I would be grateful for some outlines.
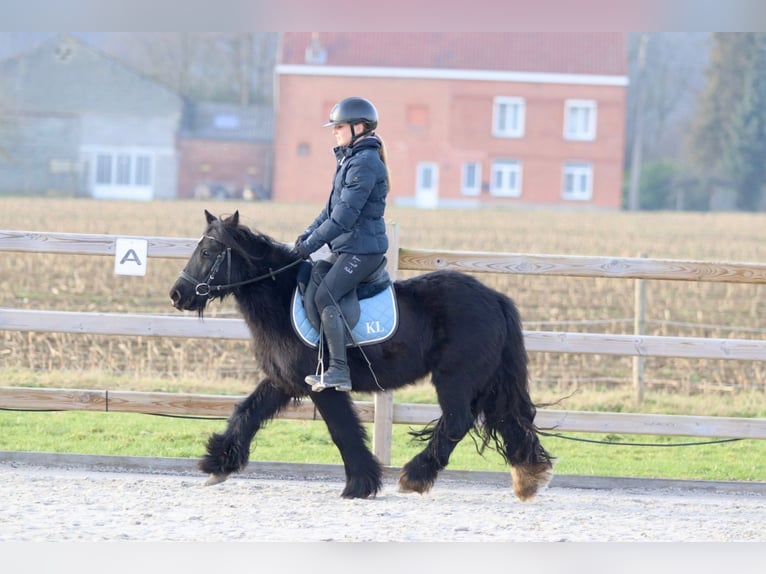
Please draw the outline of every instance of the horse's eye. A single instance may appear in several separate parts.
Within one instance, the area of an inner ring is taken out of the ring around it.
[[[210,257],[211,255],[210,251],[207,249],[203,249],[201,253],[203,257]]]

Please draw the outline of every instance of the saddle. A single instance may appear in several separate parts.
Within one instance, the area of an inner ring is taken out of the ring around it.
[[[357,286],[356,290],[347,294],[338,301],[343,318],[352,333],[346,332],[346,346],[363,345],[381,342],[392,336],[395,332],[398,321],[398,313],[393,285],[386,267],[387,262],[385,256],[380,265]],[[306,261],[300,264],[298,271],[297,284],[293,295],[291,307],[291,318],[294,329],[303,342],[313,347],[318,346],[321,318],[314,302],[315,293],[322,279],[332,266],[329,261],[320,260],[313,263]]]

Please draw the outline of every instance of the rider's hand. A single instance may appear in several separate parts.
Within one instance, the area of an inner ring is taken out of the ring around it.
[[[297,242],[293,248],[290,253],[293,259],[300,259],[304,260],[309,257],[310,253],[304,242]]]

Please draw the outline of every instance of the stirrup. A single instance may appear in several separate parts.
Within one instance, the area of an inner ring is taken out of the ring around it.
[[[318,360],[316,372],[312,375],[307,375],[304,379],[305,383],[311,386],[312,391],[316,392],[320,392],[328,388],[334,388],[338,391],[344,392],[348,392],[352,391],[352,384],[350,378],[350,372],[346,369],[348,375],[341,382],[331,383],[326,379],[326,373],[330,373],[332,378],[333,370],[338,368],[333,366],[333,362],[331,358],[329,370],[325,371],[324,366],[324,347],[320,344],[318,347]],[[324,325],[320,325],[320,340],[324,333]]]
[[[324,376],[324,371],[320,374],[314,375],[309,375],[305,377],[304,381],[311,386],[312,391],[316,392],[320,392],[328,388],[333,388],[338,391],[344,392],[348,392],[352,391],[352,385],[350,381],[333,384],[327,381]]]

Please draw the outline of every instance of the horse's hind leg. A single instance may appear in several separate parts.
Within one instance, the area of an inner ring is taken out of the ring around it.
[[[422,494],[429,491],[433,485],[439,472],[447,466],[452,452],[457,445],[471,429],[475,420],[475,416],[471,409],[469,397],[462,394],[449,398],[443,397],[444,393],[439,393],[439,402],[443,413],[433,427],[422,432],[423,436],[431,435],[426,447],[405,465],[400,472],[399,481],[399,491],[404,492],[417,492]]]
[[[521,439],[519,429],[505,431],[501,430],[507,449],[512,455],[510,461],[514,492],[521,501],[527,501],[533,499],[541,489],[548,485],[553,475],[553,463],[552,459],[540,444],[535,431],[528,429],[521,429],[525,436]]]
[[[210,485],[222,482],[233,472],[242,470],[248,463],[251,442],[256,432],[269,420],[288,404],[292,396],[274,386],[265,378],[247,398],[237,404],[229,419],[226,431],[222,434],[215,433],[210,436],[207,445],[207,453],[198,463],[199,469],[210,474],[207,484]]]
[[[498,451],[511,466],[511,470],[514,492],[521,501],[528,501],[535,497],[538,492],[550,482],[553,472],[553,460],[540,443],[536,427],[534,425],[535,408],[529,400],[517,403],[514,410],[508,411],[500,417],[492,408],[487,408],[484,413],[485,417],[484,426],[490,433],[494,432],[499,434],[502,442],[498,444]]]
[[[544,462],[525,462],[511,465],[511,473],[513,484],[514,492],[519,499],[525,502],[533,499],[539,491],[549,484],[553,475],[553,465],[549,460]]]
[[[319,393],[312,392],[310,395],[326,424],[332,439],[339,451],[343,461],[346,475],[346,485],[341,495],[344,498],[373,498],[382,486],[382,469],[380,464],[366,445],[366,431],[362,425],[347,393],[326,391]]]

